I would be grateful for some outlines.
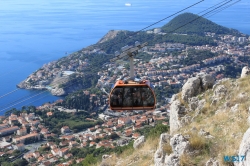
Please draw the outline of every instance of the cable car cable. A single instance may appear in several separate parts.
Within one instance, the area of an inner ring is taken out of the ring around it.
[[[219,9],[219,10],[212,13],[208,16],[206,17],[208,18],[222,11],[223,10],[224,10],[239,2],[242,0],[239,0],[235,2],[224,7],[225,8]]]

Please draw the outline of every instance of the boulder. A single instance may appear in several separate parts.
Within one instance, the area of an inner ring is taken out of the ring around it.
[[[200,79],[202,84],[201,85],[203,90],[206,90],[212,88],[215,82],[214,76],[213,78],[212,75],[207,74],[203,73],[199,73],[201,74],[198,74],[198,76]]]
[[[173,150],[173,152],[176,156],[180,157],[184,152],[187,153],[190,151],[190,144],[187,138],[184,137],[184,136],[180,134],[177,134],[173,136],[170,140],[170,144]]]
[[[241,78],[243,78],[250,74],[250,68],[248,66],[244,66],[246,67],[243,67],[241,74]]]
[[[164,166],[180,166],[180,161],[179,156],[178,156],[174,154],[170,154],[170,155],[165,157],[165,161],[164,164],[165,162]]]
[[[189,78],[182,88],[182,99],[185,101],[189,101],[187,100],[194,96],[195,96],[203,91],[208,90],[206,89],[212,88],[215,82],[215,79],[211,75],[203,73],[199,73],[196,77]]]
[[[235,165],[238,166],[248,166],[250,162],[250,138],[249,140],[250,136],[250,127],[245,133],[241,142],[238,155],[241,156],[245,156],[244,160],[240,162],[236,162]]]
[[[134,149],[137,149],[143,145],[145,141],[145,137],[143,136],[141,136],[135,140],[133,145]]]
[[[189,78],[182,88],[182,98],[184,101],[188,101],[188,99],[194,96],[195,96],[201,92],[201,80],[197,77],[191,77],[193,78]]]

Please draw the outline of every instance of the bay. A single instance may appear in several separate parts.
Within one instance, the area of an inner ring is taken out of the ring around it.
[[[60,58],[67,55],[65,53],[71,53],[79,50],[87,46],[95,43],[110,30],[126,30],[137,31],[186,7],[198,2],[193,0],[188,1],[186,0],[173,1],[167,0],[144,1],[136,0],[127,1],[121,0],[97,0],[93,1],[85,0],[55,0],[51,1],[47,0],[39,1],[21,0],[7,0],[9,1],[0,0],[0,114],[2,114],[7,110],[14,107],[20,108],[24,105],[33,105],[37,106],[49,101],[52,102],[60,98],[51,95],[47,92],[39,95],[41,91],[21,90],[16,90],[16,84],[23,80],[30,74],[46,63]],[[231,28],[237,29],[243,33],[250,34],[250,6],[249,1],[240,1],[234,5],[208,18],[218,24]],[[223,1],[215,0],[205,1],[185,11],[187,12],[198,13],[213,5]],[[149,28],[160,27],[168,22],[171,18]],[[125,3],[131,3],[131,6],[125,6]]]

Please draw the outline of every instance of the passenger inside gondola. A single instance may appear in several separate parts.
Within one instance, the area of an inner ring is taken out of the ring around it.
[[[132,97],[132,88],[127,87],[125,88],[124,89],[123,104],[123,106],[128,107],[132,107],[133,106]]]
[[[133,101],[135,108],[137,106],[141,106],[142,105],[141,101],[141,97],[140,88],[133,88],[133,99],[134,103]]]
[[[114,89],[111,95],[111,101],[110,103],[111,107],[153,107],[155,103],[154,98],[154,96],[150,88],[146,87],[118,87]]]

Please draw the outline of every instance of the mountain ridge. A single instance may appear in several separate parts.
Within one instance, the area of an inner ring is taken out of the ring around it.
[[[203,17],[201,17],[198,15],[191,13],[184,13],[177,16],[170,21],[162,27],[163,31],[167,33],[170,32],[174,31],[176,33],[193,34],[204,35],[205,32],[209,32],[219,34],[230,34],[234,35],[238,33],[240,33],[236,30],[227,28],[223,26],[217,24]]]

